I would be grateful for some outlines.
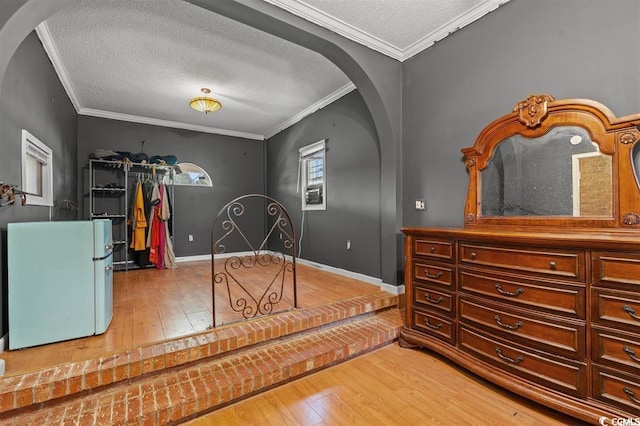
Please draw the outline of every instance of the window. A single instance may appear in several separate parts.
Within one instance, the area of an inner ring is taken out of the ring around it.
[[[195,186],[199,186],[212,187],[212,180],[206,171],[199,166],[191,163],[180,163],[175,166],[174,185]]]
[[[22,131],[22,178],[21,189],[28,194],[26,200],[26,205],[36,205],[53,206],[53,177],[52,150],[34,136],[24,129]]]
[[[326,210],[326,167],[325,158],[326,147],[325,140],[323,140],[307,146],[300,149],[300,169],[302,188],[302,210]]]

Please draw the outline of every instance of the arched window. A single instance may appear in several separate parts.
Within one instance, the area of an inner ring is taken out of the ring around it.
[[[208,173],[203,169],[201,167],[191,163],[180,163],[175,166],[174,185],[193,186],[201,186],[212,187],[212,181]]]

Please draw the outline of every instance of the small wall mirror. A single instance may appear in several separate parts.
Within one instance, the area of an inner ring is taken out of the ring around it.
[[[584,128],[577,126],[558,126],[538,138],[527,138],[517,134],[509,137],[498,143],[484,170],[480,172],[481,190],[481,216],[534,216],[611,217],[613,213],[613,184],[612,156],[601,153],[597,143],[591,140],[589,133]]]

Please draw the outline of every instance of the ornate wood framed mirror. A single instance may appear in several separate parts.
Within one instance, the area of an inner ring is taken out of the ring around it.
[[[470,177],[464,217],[466,226],[483,225],[550,226],[602,228],[631,228],[640,226],[640,187],[638,183],[640,124],[640,114],[618,118],[605,106],[595,101],[578,99],[556,100],[550,95],[533,95],[515,105],[513,112],[494,121],[483,130],[471,148],[462,149]]]

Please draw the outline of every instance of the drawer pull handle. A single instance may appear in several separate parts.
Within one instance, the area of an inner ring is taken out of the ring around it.
[[[436,330],[440,329],[443,325],[441,322],[435,325],[430,324],[429,320],[430,319],[426,318],[424,320],[426,326],[427,326],[435,330]]]
[[[640,321],[640,317],[636,315],[635,310],[629,306],[628,305],[624,305],[623,308],[624,311],[632,318],[636,320]]]
[[[425,268],[425,275],[429,278],[436,279],[440,278],[443,274],[443,272],[441,271],[439,271],[435,274],[431,274],[427,268]]]
[[[511,292],[503,290],[500,284],[501,283],[495,283],[495,287],[498,293],[508,296],[512,297],[516,297],[523,293],[524,292],[523,288],[519,287],[517,288],[515,292]]]
[[[502,322],[500,316],[496,315],[495,314],[494,319],[499,326],[505,329],[512,330],[516,330],[521,327],[523,326],[523,324],[520,320],[513,324],[515,325],[509,325]]]
[[[635,403],[638,404],[640,404],[640,400],[638,400],[635,396],[634,392],[630,388],[625,386],[623,389],[623,391],[629,398],[631,400]]]
[[[471,255],[470,254],[472,260],[475,260],[477,256],[476,252],[472,252]]]
[[[435,247],[430,247],[430,253],[433,253],[431,254],[435,253]]]
[[[551,270],[555,271],[557,268],[556,262],[553,262],[553,261],[549,263],[549,266]]]
[[[640,362],[640,358],[637,357],[634,350],[627,346],[625,346],[624,345],[623,350],[630,358],[631,359],[636,362]]]
[[[444,299],[442,296],[437,299],[431,299],[428,293],[425,293],[425,300],[429,302],[435,304],[437,304],[441,303]]]
[[[499,358],[511,364],[517,364],[523,361],[525,359],[521,356],[516,357],[518,358],[513,359],[508,357],[503,354],[501,349],[498,347],[496,347],[495,350]]]

